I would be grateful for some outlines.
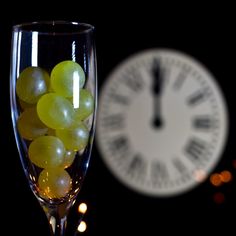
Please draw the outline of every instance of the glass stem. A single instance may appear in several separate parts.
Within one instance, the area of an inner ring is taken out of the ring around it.
[[[64,236],[65,234],[67,218],[66,215],[64,218],[56,217],[51,215],[51,216],[48,217],[48,218],[50,225],[51,235],[54,236]]]
[[[45,205],[44,203],[43,207],[44,211],[46,214],[50,227],[51,236],[65,236],[65,234],[67,223],[67,216],[69,207],[67,204],[55,205]]]

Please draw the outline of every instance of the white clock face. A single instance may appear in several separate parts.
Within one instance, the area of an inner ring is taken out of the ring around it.
[[[134,190],[147,195],[156,196],[174,196],[185,192],[196,186],[204,180],[217,164],[221,156],[226,142],[228,127],[228,119],[226,106],[223,95],[212,74],[202,65],[190,56],[177,51],[165,49],[152,49],[143,51],[128,58],[115,68],[105,81],[100,93],[96,137],[96,142],[102,158],[113,174],[124,184]]]

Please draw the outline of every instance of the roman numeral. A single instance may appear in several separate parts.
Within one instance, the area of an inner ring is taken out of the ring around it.
[[[123,156],[127,155],[130,148],[129,145],[129,141],[127,137],[123,136],[119,136],[115,137],[111,138],[111,139],[108,143],[109,148],[111,152],[115,155]]]
[[[123,81],[126,85],[127,86],[132,90],[135,92],[140,92],[138,91],[142,90],[143,86],[143,81],[141,76],[140,73],[138,73],[137,69],[133,69],[133,70],[128,71],[126,75],[124,75],[124,77]]]
[[[204,158],[206,153],[206,149],[207,147],[205,142],[199,139],[193,138],[190,140],[189,140],[185,148],[185,153],[186,153],[188,158],[192,161],[200,161]]]
[[[145,160],[140,154],[137,154],[133,156],[131,161],[130,162],[128,166],[127,173],[138,180],[143,180],[145,178],[147,171],[147,164]]]
[[[172,159],[173,166],[175,167],[175,168],[181,175],[187,171],[187,168],[183,162],[183,160],[182,162],[179,158],[176,158]]]
[[[189,72],[185,70],[181,70],[179,74],[177,76],[174,83],[173,84],[173,88],[174,90],[178,90],[182,88],[181,87],[183,86],[183,84],[187,77],[188,73]]]
[[[187,104],[191,106],[192,106],[196,105],[205,100],[206,95],[207,94],[203,92],[205,91],[197,91],[189,97],[187,101]]]
[[[112,130],[123,129],[124,127],[124,116],[121,114],[113,114],[105,117],[103,117],[102,122],[103,127],[107,129],[114,129]]]
[[[195,117],[193,120],[192,124],[194,128],[202,130],[207,130],[211,129],[214,125],[213,119],[210,118],[212,117],[206,116],[198,116],[200,117]]]
[[[153,183],[156,183],[160,181],[169,179],[169,175],[167,167],[165,163],[161,161],[157,160],[156,160],[152,162],[151,169],[151,178]]]
[[[125,95],[118,94],[114,92],[111,91],[108,96],[110,97],[107,99],[110,99],[119,104],[123,105],[127,105],[129,104],[129,100],[128,97],[124,96]]]

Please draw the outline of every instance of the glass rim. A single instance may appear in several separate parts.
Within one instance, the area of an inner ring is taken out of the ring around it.
[[[16,24],[12,26],[13,32],[37,32],[41,34],[49,35],[54,34],[52,35],[73,34],[85,34],[94,31],[95,27],[91,24],[77,21],[57,20],[52,20],[50,21],[37,21],[25,22],[18,24]],[[72,29],[68,30],[64,30],[58,31],[59,30],[55,28],[60,26],[62,27],[69,26],[73,27],[73,31]],[[51,30],[40,30],[40,27],[51,27]]]

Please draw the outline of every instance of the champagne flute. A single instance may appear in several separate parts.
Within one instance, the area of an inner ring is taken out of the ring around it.
[[[51,235],[60,236],[65,235],[68,214],[75,201],[80,190],[88,168],[94,139],[97,101],[97,82],[96,53],[94,35],[94,26],[86,23],[61,21],[45,21],[40,22],[31,22],[12,26],[12,33],[10,84],[11,116],[16,143],[23,169],[30,187],[46,214],[50,227]]]

